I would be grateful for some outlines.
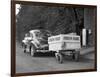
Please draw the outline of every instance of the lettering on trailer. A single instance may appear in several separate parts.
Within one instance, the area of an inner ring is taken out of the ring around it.
[[[62,39],[67,40],[72,40],[72,37],[65,37]]]
[[[73,40],[79,40],[79,37],[73,37]]]
[[[59,41],[60,39],[60,37],[54,37],[56,38],[51,38],[50,37],[49,42],[55,41]]]
[[[79,37],[65,37],[62,39],[67,40],[79,40]]]
[[[62,38],[65,40],[79,40],[79,37],[71,37],[67,36]],[[58,41],[60,40],[60,37],[53,37],[55,38],[51,38],[47,41],[49,42]]]

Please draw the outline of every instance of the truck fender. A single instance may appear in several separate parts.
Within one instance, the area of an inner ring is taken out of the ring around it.
[[[22,40],[22,44],[23,42],[26,46],[27,42],[26,40]]]
[[[32,44],[37,48],[38,48],[37,44],[33,41],[31,41],[31,45]]]

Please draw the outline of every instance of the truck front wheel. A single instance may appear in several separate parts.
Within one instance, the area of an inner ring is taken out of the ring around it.
[[[36,47],[33,45],[31,45],[30,52],[31,56],[35,56],[36,52]]]
[[[23,45],[24,49],[24,53],[26,53],[27,44],[26,46],[25,44]]]

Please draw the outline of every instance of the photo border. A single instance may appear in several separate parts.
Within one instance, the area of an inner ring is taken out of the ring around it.
[[[96,5],[89,5],[75,4],[71,4],[57,3],[44,2],[40,2],[26,1],[20,1],[12,0],[11,3],[11,75],[12,77],[15,76],[22,76],[37,75],[49,74],[53,74],[68,73],[74,73],[78,72],[76,73],[81,72],[91,72],[89,71],[93,72],[91,71],[97,71],[97,7]],[[15,7],[16,9],[15,5],[18,4],[33,5],[33,4],[36,5],[42,5],[49,6],[53,7],[51,6],[55,7],[53,6],[60,7],[82,7],[80,8],[85,7],[83,8],[87,7],[90,8],[88,7],[93,8],[95,8],[96,10],[95,21],[96,19],[95,24],[95,61],[94,65],[95,63],[95,68],[93,69],[89,69],[75,70],[68,70],[54,71],[39,72],[35,72],[21,73],[16,73],[16,18],[15,9],[16,11]]]

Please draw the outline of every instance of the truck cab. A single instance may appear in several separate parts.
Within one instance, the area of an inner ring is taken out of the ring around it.
[[[30,38],[29,36],[27,47],[25,50],[27,50],[28,47],[28,49],[30,52],[31,56],[34,56],[37,51],[42,50],[48,50],[48,37],[51,36],[50,32],[47,30],[41,30],[35,29],[37,30],[30,30],[29,33]]]

